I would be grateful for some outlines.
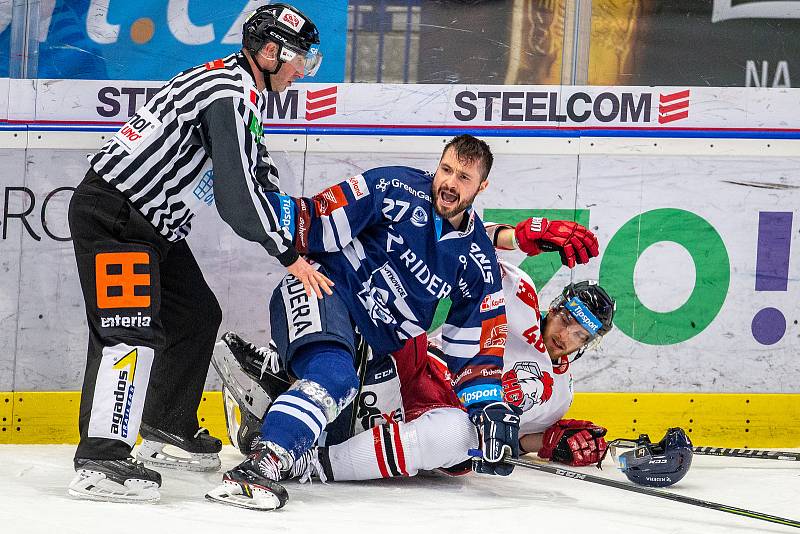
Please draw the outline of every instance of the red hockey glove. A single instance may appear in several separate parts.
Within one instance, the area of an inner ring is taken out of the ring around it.
[[[520,249],[530,256],[536,255],[542,252],[558,251],[561,256],[562,263],[571,269],[577,264],[583,264],[599,254],[598,240],[592,232],[580,224],[570,221],[550,221],[546,218],[533,217],[519,223],[515,230],[515,237]]]
[[[607,447],[604,437],[608,429],[584,420],[567,419],[558,421],[544,432],[542,448],[538,452],[539,457],[574,466],[583,466],[595,464],[599,464],[605,456]]]

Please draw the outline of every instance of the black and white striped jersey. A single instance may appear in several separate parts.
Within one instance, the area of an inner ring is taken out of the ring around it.
[[[201,208],[214,204],[223,219],[243,238],[260,243],[285,266],[293,263],[299,257],[287,232],[281,229],[277,215],[265,198],[266,192],[279,192],[278,172],[267,150],[261,121],[267,99],[256,88],[248,60],[240,52],[184,71],[165,84],[90,160],[93,170],[124,194],[167,240],[174,241],[182,239],[189,233],[192,219]]]

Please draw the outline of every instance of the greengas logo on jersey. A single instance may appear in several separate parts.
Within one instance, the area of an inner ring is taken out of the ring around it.
[[[532,127],[546,123],[565,124],[581,124],[589,122],[626,125],[631,124],[641,125],[651,123],[655,126],[684,119],[689,116],[689,90],[657,95],[651,92],[626,91],[616,92],[607,91],[596,94],[583,91],[565,89],[560,91],[518,91],[496,90],[461,91],[455,94],[453,116],[459,122],[516,124],[527,123]],[[659,104],[657,114],[654,105],[657,100]]]

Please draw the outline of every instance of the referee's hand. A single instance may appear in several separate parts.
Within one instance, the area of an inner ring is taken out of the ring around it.
[[[323,298],[322,291],[329,295],[332,295],[331,287],[335,284],[326,276],[312,267],[303,257],[299,257],[294,263],[287,267],[288,272],[301,281],[308,296],[311,296],[312,292],[315,293],[318,299]]]

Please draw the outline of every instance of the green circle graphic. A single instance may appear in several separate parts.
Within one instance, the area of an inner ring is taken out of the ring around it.
[[[636,341],[651,345],[667,345],[679,343],[690,339],[704,330],[718,314],[726,298],[730,280],[730,265],[727,250],[717,231],[702,217],[684,210],[669,208],[663,208],[645,212],[629,220],[613,237],[606,248],[600,269],[600,283],[618,302],[613,324]],[[663,313],[646,308],[636,294],[634,283],[634,269],[642,253],[651,245],[663,241],[673,242],[683,247],[692,257],[696,270],[695,286],[689,299],[678,309]]]

